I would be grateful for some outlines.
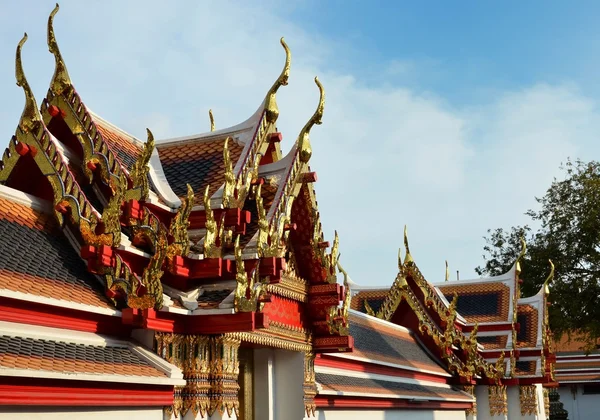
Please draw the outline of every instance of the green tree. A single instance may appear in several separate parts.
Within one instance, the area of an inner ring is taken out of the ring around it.
[[[500,228],[488,231],[484,248],[485,265],[475,268],[480,275],[499,275],[509,270],[520,250],[520,237],[525,237],[527,244],[527,252],[522,262],[522,296],[532,296],[540,290],[549,272],[549,258],[553,261],[556,267],[554,280],[550,287],[550,319],[551,327],[557,336],[570,331],[580,331],[592,345],[600,335],[600,306],[598,301],[600,296],[600,163],[595,161],[589,162],[567,160],[561,167],[565,178],[560,180],[555,179],[543,197],[536,199],[540,206],[540,210],[530,210],[526,213],[537,227],[534,231],[530,226],[519,226],[506,230]]]

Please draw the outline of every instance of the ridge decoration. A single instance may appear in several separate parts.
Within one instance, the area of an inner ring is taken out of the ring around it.
[[[268,123],[275,124],[279,115],[279,111],[276,100],[276,93],[281,86],[288,86],[288,83],[291,65],[291,52],[283,37],[281,37],[280,42],[285,51],[286,57],[283,69],[280,75],[276,80],[268,92],[265,101],[265,110]]]
[[[246,272],[244,260],[242,258],[242,250],[240,246],[240,236],[238,235],[236,239],[234,248],[236,265],[236,288],[234,294],[234,306],[236,312],[243,312],[262,311],[266,299],[265,283],[260,281],[258,264],[255,268],[249,279]]]
[[[312,155],[312,149],[309,136],[311,128],[315,125],[321,125],[325,102],[325,92],[323,86],[316,76],[314,80],[319,89],[320,95],[319,101],[316,109],[314,113],[302,129],[298,137],[298,149],[301,162],[308,163]]]
[[[54,18],[59,10],[59,5],[57,2],[55,7],[48,18],[47,32],[47,36],[49,51],[55,56],[55,72],[50,87],[53,94],[57,96],[63,94],[68,89],[73,87],[65,64],[59,49],[54,32],[53,23]]]
[[[149,167],[149,162],[154,150],[154,137],[151,131],[147,128],[147,140],[144,144],[142,151],[131,169],[130,176],[132,183],[132,188],[127,194],[127,200],[135,199],[142,201],[147,200],[149,193],[149,185],[148,176],[150,168]]]

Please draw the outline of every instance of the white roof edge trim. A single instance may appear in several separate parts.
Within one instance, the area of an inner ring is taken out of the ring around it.
[[[89,107],[85,106],[87,111],[92,117],[95,121],[93,122],[98,122],[118,132],[124,136],[133,144],[140,146],[144,146],[144,141],[141,140],[117,126],[100,116],[96,113],[92,111]]]
[[[141,376],[95,374],[77,373],[68,373],[42,370],[3,368],[0,368],[0,376],[40,378],[76,380],[81,381],[88,381],[109,382],[142,384],[176,386],[182,386],[186,384],[185,379],[168,378]]]
[[[48,214],[52,214],[52,206],[50,201],[44,200],[34,196],[12,188],[0,184],[0,197],[5,198],[15,203],[20,204],[38,211]]]
[[[72,309],[88,312],[120,317],[122,312],[116,309],[99,307],[58,299],[50,298],[42,296],[24,293],[24,292],[13,291],[8,289],[0,289],[0,296],[19,300],[29,302],[45,304],[47,305]]]
[[[315,366],[315,371],[320,373],[357,378],[371,379],[397,383],[415,384],[434,387],[442,389],[452,389],[452,386],[444,383],[416,379],[399,376],[385,375],[367,372],[348,370],[350,369],[343,369],[319,366],[317,363]]]
[[[173,191],[167,179],[163,169],[157,149],[155,147],[150,158],[149,165],[151,170],[149,172],[150,178],[153,185],[162,199],[170,206],[173,208],[179,208],[181,205],[181,200]]]
[[[128,340],[117,339],[94,333],[71,330],[65,329],[9,322],[4,321],[0,321],[0,334],[15,337],[25,337],[35,339],[51,341],[58,341],[67,343],[106,347],[116,347],[127,348],[129,344]]]
[[[447,398],[435,397],[413,396],[406,395],[400,394],[377,394],[367,393],[353,392],[337,391],[323,390],[318,393],[324,395],[352,396],[359,396],[373,398],[382,398],[405,399],[419,401],[446,401],[469,402],[473,402],[474,398],[465,394],[461,391],[457,391],[464,394],[466,398]]]
[[[379,318],[371,316],[362,312],[353,309],[349,309],[349,313],[359,317],[391,328],[408,333],[408,334],[412,334],[412,331],[407,328]]]
[[[482,277],[474,279],[455,280],[435,282],[429,282],[434,286],[438,287],[465,284],[479,283],[496,282],[514,281],[516,273],[516,264],[513,264],[510,270],[505,273],[495,276],[486,277]]]
[[[183,374],[181,370],[176,366],[168,362],[157,355],[147,350],[140,346],[130,342],[129,344],[129,348],[132,352],[136,353],[139,357],[145,360],[151,365],[158,370],[166,374],[172,379],[183,379]]]
[[[253,127],[260,119],[265,110],[266,97],[257,110],[247,119],[243,122],[236,125],[221,129],[193,135],[157,140],[156,144],[161,146],[173,143],[177,143],[192,140],[200,140],[204,139],[211,140],[235,132],[246,130]]]

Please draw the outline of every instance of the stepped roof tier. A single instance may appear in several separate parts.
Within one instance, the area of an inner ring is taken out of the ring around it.
[[[457,344],[470,342],[473,354],[498,367],[499,377],[503,383],[531,384],[535,383],[554,384],[553,371],[555,357],[552,350],[547,308],[548,284],[553,276],[553,266],[550,276],[542,288],[535,296],[524,298],[520,297],[520,261],[525,251],[525,246],[512,268],[505,274],[493,277],[431,284],[421,275],[408,250],[408,243],[405,235],[407,254],[404,264],[400,262],[400,272],[392,287],[369,287],[353,286],[351,308],[407,327],[417,331],[427,331],[427,335],[435,337],[430,351],[443,357],[449,349],[449,345],[461,347]],[[417,323],[406,306],[422,311]],[[452,344],[445,342],[450,339]]]

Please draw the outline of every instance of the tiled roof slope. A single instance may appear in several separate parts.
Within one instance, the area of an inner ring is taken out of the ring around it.
[[[130,170],[140,154],[142,149],[143,144],[132,138],[126,138],[124,134],[113,129],[106,124],[99,118],[93,118],[98,130],[110,148],[124,167]]]
[[[225,138],[219,138],[210,140],[194,141],[163,145],[159,144],[156,146],[166,178],[174,193],[181,198],[186,197],[188,182],[196,193],[195,200],[196,204],[202,204],[202,199],[206,186],[210,185],[210,195],[218,190],[225,181],[225,175],[223,153]],[[228,144],[231,162],[235,164],[240,157],[244,147],[230,140]]]
[[[0,289],[62,300],[104,308],[114,308],[104,295],[102,286],[94,276],[88,273],[84,262],[79,258],[52,215],[40,211],[2,196],[0,190]]]
[[[498,282],[492,282],[470,283],[460,284],[460,282],[453,282],[446,285],[437,285],[448,301],[452,301],[454,293],[458,294],[457,308],[457,312],[465,318],[469,323],[498,322],[508,321],[509,315],[510,300],[511,296],[509,287],[502,283]]]
[[[351,313],[349,317],[350,323],[350,334],[354,339],[354,349],[352,356],[371,360],[375,363],[380,362],[404,366],[410,368],[428,371],[444,375],[448,374],[438,363],[437,364],[409,332],[405,329],[392,324],[372,318]]]
[[[51,371],[66,373],[76,373],[157,377],[166,377],[165,373],[160,371],[126,347],[112,347],[78,344],[21,337],[13,337],[0,335],[0,375],[2,375],[2,368],[10,368]]]
[[[316,374],[316,381],[321,387],[320,394],[325,394],[327,391],[335,393],[354,394],[369,394],[372,396],[406,398],[420,398],[434,400],[449,400],[471,402],[472,398],[460,391],[452,388],[401,382],[396,382],[370,378],[365,378],[341,375],[337,375],[318,372]]]

